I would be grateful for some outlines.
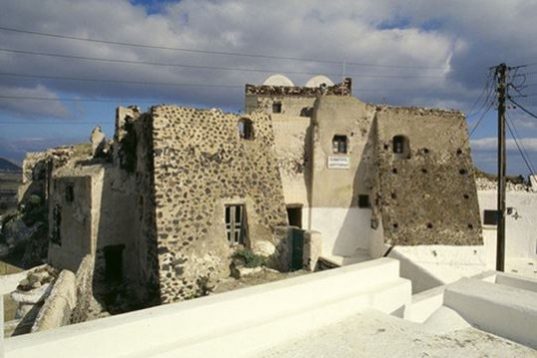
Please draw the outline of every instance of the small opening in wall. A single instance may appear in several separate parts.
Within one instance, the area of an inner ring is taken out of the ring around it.
[[[395,200],[396,198],[397,200],[397,194],[394,192],[391,193],[391,198]]]
[[[290,226],[294,226],[300,228],[302,228],[302,205],[290,205],[288,206],[287,207],[287,211],[289,224]]]
[[[422,168],[421,170],[423,174],[427,174],[428,172],[429,171],[425,168]]]
[[[398,172],[397,168],[393,168],[392,171],[393,174],[397,174]]]
[[[53,220],[53,224],[51,230],[51,234],[50,241],[55,244],[61,246],[61,228],[62,214],[62,210],[61,206],[57,205],[53,208],[53,214],[52,212]]]
[[[498,211],[496,210],[484,210],[484,212],[483,223],[486,225],[497,225],[498,223]]]
[[[422,150],[424,154],[429,154],[430,150],[427,148],[423,148],[423,150]]]
[[[338,154],[346,154],[347,152],[347,145],[348,141],[346,135],[334,135],[333,140],[333,153]]]
[[[254,138],[254,132],[253,123],[250,119],[246,118],[241,118],[238,123],[239,135],[241,139],[249,140],[253,140]]]
[[[456,152],[457,155],[461,155],[462,153],[462,149],[458,148]]]
[[[273,102],[272,107],[272,112],[275,113],[281,113],[282,111],[282,103],[280,102]]]
[[[409,140],[406,136],[402,135],[397,135],[393,137],[392,142],[392,146],[393,152],[396,156],[396,158],[401,159],[409,159],[410,157],[410,147]]]
[[[474,226],[473,228],[473,224],[469,223],[471,224],[468,224],[468,229],[473,230]]]
[[[459,170],[459,173],[462,175],[466,175],[468,173],[466,169],[463,168]]]
[[[469,199],[469,195],[467,194],[465,194],[463,195],[464,199]]]
[[[68,202],[73,202],[74,200],[74,188],[73,184],[68,184],[65,189],[65,200]]]
[[[433,228],[433,224],[431,223],[427,223],[427,227],[428,229],[432,229]]]
[[[393,223],[393,225],[392,225],[394,229],[398,229],[399,226],[398,223]]]
[[[229,243],[234,244],[240,244],[245,245],[247,240],[247,227],[246,214],[244,205],[229,205],[225,207],[225,217],[227,237]]]
[[[358,207],[361,208],[370,208],[371,206],[370,202],[369,195],[365,194],[362,194],[358,196]]]
[[[389,145],[388,144],[384,144],[384,149],[387,150],[389,149]]]

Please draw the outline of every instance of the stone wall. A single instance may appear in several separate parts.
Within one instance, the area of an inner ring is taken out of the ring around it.
[[[375,205],[381,211],[386,243],[393,245],[430,245],[434,244],[457,245],[482,245],[482,237],[475,181],[465,118],[460,112],[407,108],[386,108],[377,108],[376,118],[377,122],[379,188],[375,200]],[[409,150],[403,156],[394,153],[394,145],[393,141],[395,136],[403,136],[408,140]]]
[[[275,234],[274,227],[287,225],[282,186],[276,160],[272,152],[274,144],[272,123],[269,116],[264,114],[253,114],[248,116],[253,123],[254,140],[240,139],[238,125],[240,117],[215,110],[204,110],[167,106],[152,107],[153,126],[154,180],[161,299],[164,303],[195,296],[204,291],[206,287],[219,278],[229,274],[230,257],[234,248],[228,243],[225,225],[225,204],[240,204],[245,206],[248,225],[249,239],[247,244],[256,252],[278,256],[278,247],[283,239]]]

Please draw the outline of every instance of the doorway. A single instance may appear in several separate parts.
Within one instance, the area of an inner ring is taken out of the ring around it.
[[[287,206],[287,210],[289,225],[292,226],[302,229],[302,205],[298,204],[294,204],[296,205],[289,205]]]
[[[113,246],[108,246],[103,249],[104,253],[105,265],[105,278],[106,282],[111,283],[117,284],[123,282],[123,255],[124,245],[111,245]]]

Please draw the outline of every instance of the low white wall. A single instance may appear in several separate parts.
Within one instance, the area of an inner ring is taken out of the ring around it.
[[[495,279],[495,283],[507,286],[535,292],[537,292],[537,280],[525,277],[524,279],[519,276],[511,274],[497,272]]]
[[[203,357],[218,355],[235,357],[256,352],[323,326],[342,320],[367,308],[371,308],[390,313],[409,303],[411,296],[410,282],[399,277],[399,265],[396,260],[384,258],[376,260],[225,293],[184,302],[162,306],[103,319],[60,328],[55,330],[10,338],[5,342],[7,357],[69,357],[75,352],[77,357],[170,356]]]
[[[418,293],[431,288],[454,282],[463,277],[470,277],[481,273],[489,269],[486,257],[484,246],[459,246],[437,245],[420,245],[418,246],[396,246],[390,252],[389,257],[397,258],[401,263],[401,276],[410,279],[413,284],[413,293]]]
[[[410,304],[406,305],[405,308],[403,317],[407,320],[418,323],[423,323],[438,309],[443,305],[444,297],[445,285],[444,285],[420,293],[412,296],[412,300]]]
[[[444,305],[455,310],[467,321],[483,330],[537,349],[537,335],[535,330],[537,319],[537,293],[529,291],[473,279],[461,279],[460,281],[447,287],[444,294]]]
[[[506,206],[513,209],[512,213],[506,216],[506,257],[524,258],[527,257],[537,259],[537,193],[533,192],[520,192],[508,191],[506,194]],[[488,190],[484,191],[478,191],[478,198],[480,210],[481,221],[483,222],[483,214],[484,210],[496,210],[497,206],[497,194],[495,190]],[[495,258],[496,226],[484,226],[483,232],[485,244],[489,243],[493,258]]]
[[[354,208],[323,208],[315,207],[311,209],[311,229],[321,233],[323,242],[323,256],[329,257],[334,256],[350,257],[361,256],[369,256],[371,242],[378,238],[383,239],[383,234],[380,225],[377,230],[371,229],[370,221],[371,219],[371,209]]]
[[[4,295],[0,294],[0,326],[1,324],[0,331],[0,358],[4,358],[4,307],[3,296]]]

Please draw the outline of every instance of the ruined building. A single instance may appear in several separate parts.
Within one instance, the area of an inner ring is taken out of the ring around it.
[[[46,173],[41,176],[49,207],[49,237],[48,261],[54,266],[76,271],[85,256],[90,256],[93,264],[93,282],[119,282],[141,301],[157,298],[161,302],[170,302],[197,296],[230,272],[231,257],[237,249],[245,247],[267,258],[268,265],[283,271],[304,266],[314,268],[319,257],[339,265],[382,256],[394,245],[478,245],[482,243],[480,218],[465,118],[461,112],[433,109],[380,106],[364,103],[351,95],[351,79],[335,85],[322,77],[314,78],[303,87],[297,87],[281,76],[273,76],[262,86],[245,85],[245,114],[227,114],[215,109],[206,110],[167,105],[154,106],[144,114],[134,107],[117,109],[115,138],[109,143],[96,132],[91,155],[80,155],[75,148],[29,157],[24,167],[27,189],[32,183],[30,172],[39,164]]]

